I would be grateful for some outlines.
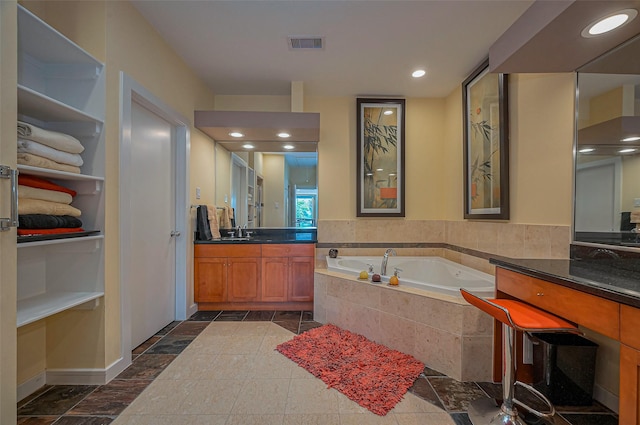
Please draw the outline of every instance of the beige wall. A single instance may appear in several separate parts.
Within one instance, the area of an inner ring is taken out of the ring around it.
[[[264,227],[286,227],[285,183],[285,163],[283,155],[263,154],[263,198],[264,206],[263,211]],[[276,202],[278,205],[276,209]]]
[[[216,175],[215,186],[215,205],[218,206],[230,205],[231,187],[231,153],[220,145],[215,145],[215,163],[214,170]],[[227,201],[225,204],[225,195]]]

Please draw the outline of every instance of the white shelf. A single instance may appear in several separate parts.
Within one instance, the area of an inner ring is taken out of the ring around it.
[[[24,299],[18,301],[17,310],[17,328],[45,318],[68,309],[72,308],[104,296],[104,292],[60,292],[56,293],[46,293]]]
[[[81,237],[77,237],[63,238],[51,240],[42,241],[26,242],[22,242],[17,244],[17,248],[23,248],[36,247],[48,245],[56,245],[72,243],[80,243],[93,240],[103,240],[105,235],[99,234],[94,235]]]
[[[104,177],[93,176],[82,174],[72,173],[61,171],[47,169],[24,165],[18,165],[18,169],[20,173],[33,175],[41,177],[60,180],[81,181],[104,181]]]
[[[44,121],[81,122],[104,123],[101,119],[38,92],[28,87],[22,85],[18,85],[18,109],[21,115],[26,115]]]

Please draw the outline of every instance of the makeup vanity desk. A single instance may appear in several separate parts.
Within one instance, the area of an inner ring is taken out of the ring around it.
[[[627,425],[640,425],[640,259],[634,258],[579,260],[563,260],[511,259],[500,257],[489,260],[496,266],[496,297],[518,299],[620,342],[620,352],[619,423]],[[500,326],[496,325],[494,333],[494,381],[500,381],[502,335]],[[532,371],[530,365],[521,365],[521,355],[518,365],[520,379],[526,380]]]

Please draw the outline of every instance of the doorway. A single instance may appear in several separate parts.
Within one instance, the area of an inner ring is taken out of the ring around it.
[[[122,353],[125,366],[131,363],[131,350],[173,320],[182,320],[196,310],[195,305],[187,305],[188,300],[194,299],[188,291],[187,260],[187,244],[192,241],[188,231],[188,136],[188,121],[122,72],[121,74],[122,99],[121,108],[120,174],[120,274]]]

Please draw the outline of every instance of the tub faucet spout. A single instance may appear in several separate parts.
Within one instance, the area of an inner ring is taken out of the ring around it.
[[[380,274],[382,275],[386,275],[386,273],[388,258],[390,254],[394,256],[396,256],[397,255],[395,250],[390,248],[385,251],[382,262],[381,266],[381,270]]]

